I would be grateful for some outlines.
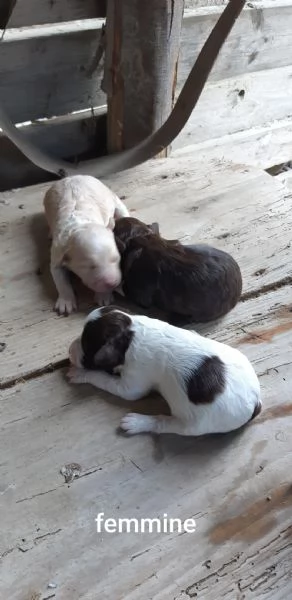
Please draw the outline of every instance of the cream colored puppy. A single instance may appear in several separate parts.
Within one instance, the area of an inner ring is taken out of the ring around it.
[[[117,288],[121,282],[120,257],[114,238],[113,231],[116,219],[127,216],[129,211],[116,195],[96,178],[84,175],[77,175],[62,179],[53,184],[47,192],[44,199],[44,209],[52,237],[51,258],[51,271],[58,293],[58,298],[54,308],[60,314],[69,314],[77,307],[75,295],[69,279],[68,269],[76,274],[86,286],[95,292],[95,300],[100,305],[110,303],[113,289]]]

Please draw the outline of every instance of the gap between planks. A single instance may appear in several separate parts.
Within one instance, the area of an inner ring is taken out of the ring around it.
[[[290,479],[292,410],[289,377],[292,361],[291,320],[286,306],[287,296],[283,288],[237,307],[222,323],[212,324],[211,334],[221,341],[231,341],[251,359],[260,375],[263,394],[263,412],[247,428],[224,436],[207,436],[195,439],[176,436],[136,436],[131,439],[116,435],[115,427],[129,406],[89,386],[69,386],[58,372],[4,392],[0,407],[2,425],[0,479],[3,523],[0,547],[5,567],[5,576],[0,583],[3,598],[22,600],[29,586],[41,589],[52,579],[58,581],[58,592],[75,600],[104,597],[131,600],[159,600],[180,599],[180,590],[188,591],[187,598],[203,593],[203,598],[215,600],[225,591],[227,600],[234,600],[240,583],[245,592],[257,586],[257,598],[282,599],[276,584],[284,577],[280,588],[291,592],[291,579],[285,576],[288,570],[290,522],[292,496]],[[197,524],[196,536],[155,534],[151,535],[97,536],[94,523],[96,513],[103,510],[110,517],[152,517],[166,513],[172,517],[187,518],[194,514]],[[73,461],[81,465],[81,477],[67,486],[59,472],[61,466]],[[157,412],[156,400],[149,398],[135,404],[134,411]],[[261,576],[272,565],[275,575],[271,578]],[[108,555],[115,564],[114,577],[108,566]],[[203,564],[211,558],[210,570]],[[269,596],[269,587],[274,584],[273,594]],[[32,559],[36,569],[29,569]],[[70,596],[70,585],[75,589]]]
[[[125,173],[115,175],[105,182],[120,196],[126,196],[125,201],[132,214],[147,222],[157,220],[158,213],[162,235],[170,239],[177,238],[184,242],[207,242],[231,253],[239,262],[243,276],[243,299],[248,299],[287,283],[291,250],[291,207],[292,197],[281,183],[265,173],[242,165],[217,161],[194,163],[193,157],[183,157],[151,162]],[[84,317],[92,307],[92,299],[89,293],[88,298],[80,303],[79,312],[66,319],[57,317],[52,310],[55,297],[55,290],[49,274],[49,245],[45,220],[42,212],[42,200],[47,184],[1,195],[3,220],[1,231],[3,251],[0,257],[0,272],[2,292],[1,303],[1,341],[7,344],[5,352],[5,364],[0,362],[1,382],[2,386],[33,373],[39,373],[63,361],[72,338],[80,332]]]
[[[53,372],[69,367],[69,359],[64,357],[63,359],[50,362],[42,367],[29,372],[20,377],[16,377],[0,382],[0,390],[8,389],[20,383],[24,383],[36,378],[38,378]],[[277,283],[264,286],[256,291],[243,294],[237,306],[239,307],[241,302],[246,302],[250,300],[280,289],[282,289],[286,287],[290,289],[292,282],[292,277],[287,276],[287,277]],[[202,327],[202,324],[190,324],[187,328],[193,329],[199,332]],[[205,335],[208,335],[208,329],[212,328],[213,323],[211,321],[206,328],[204,324]],[[128,308],[134,312],[133,307],[129,302]],[[137,307],[136,313],[140,312],[141,308]],[[114,305],[120,305],[117,300]],[[127,311],[127,302],[124,306]],[[144,314],[148,314],[148,312],[144,310]],[[123,305],[121,303],[121,309],[123,309]],[[151,316],[151,311],[149,311],[149,316]],[[292,310],[292,304],[291,306],[291,312]]]

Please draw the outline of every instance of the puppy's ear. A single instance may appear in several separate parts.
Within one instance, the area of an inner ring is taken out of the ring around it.
[[[160,235],[159,226],[160,225],[156,222],[155,222],[150,225],[149,224],[149,228],[152,232],[153,233],[157,235]]]

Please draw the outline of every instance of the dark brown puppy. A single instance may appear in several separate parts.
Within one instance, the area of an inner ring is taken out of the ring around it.
[[[242,290],[242,279],[240,269],[235,260],[227,253],[207,245],[182,245],[178,241],[166,240],[160,237],[158,224],[147,225],[135,218],[127,217],[117,221],[114,232],[118,249],[121,255],[122,283],[122,290],[127,298],[144,308],[156,307],[166,312],[170,322],[190,321],[205,322],[219,318],[231,310],[239,300]]]

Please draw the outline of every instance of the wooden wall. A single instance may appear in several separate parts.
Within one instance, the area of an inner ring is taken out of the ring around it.
[[[101,38],[105,12],[105,0],[17,0],[15,8],[0,46],[0,99],[14,123],[24,123],[28,135],[34,137],[39,145],[64,158],[90,155],[104,151],[105,141],[106,97],[102,89],[103,59],[98,65],[96,60]],[[292,105],[290,101],[292,89],[292,0],[266,0],[248,2],[223,49],[200,100],[186,127],[172,145],[177,150],[189,144],[211,143],[219,138],[260,128],[266,133],[277,125],[277,136],[280,129],[292,131]],[[178,94],[201,47],[218,18],[225,0],[187,0],[183,24],[177,88]],[[32,165],[2,136],[0,140],[0,190],[49,179],[47,175]],[[287,160],[292,158],[287,141],[282,157]],[[262,166],[271,166],[274,159],[272,154],[266,164],[262,155]]]
[[[67,22],[79,19],[84,19],[100,17],[104,17],[106,13],[106,0],[17,0],[8,24],[8,28],[15,28],[52,23]],[[0,0],[3,7],[8,4],[7,0]],[[1,15],[1,7],[0,9],[0,17]]]

